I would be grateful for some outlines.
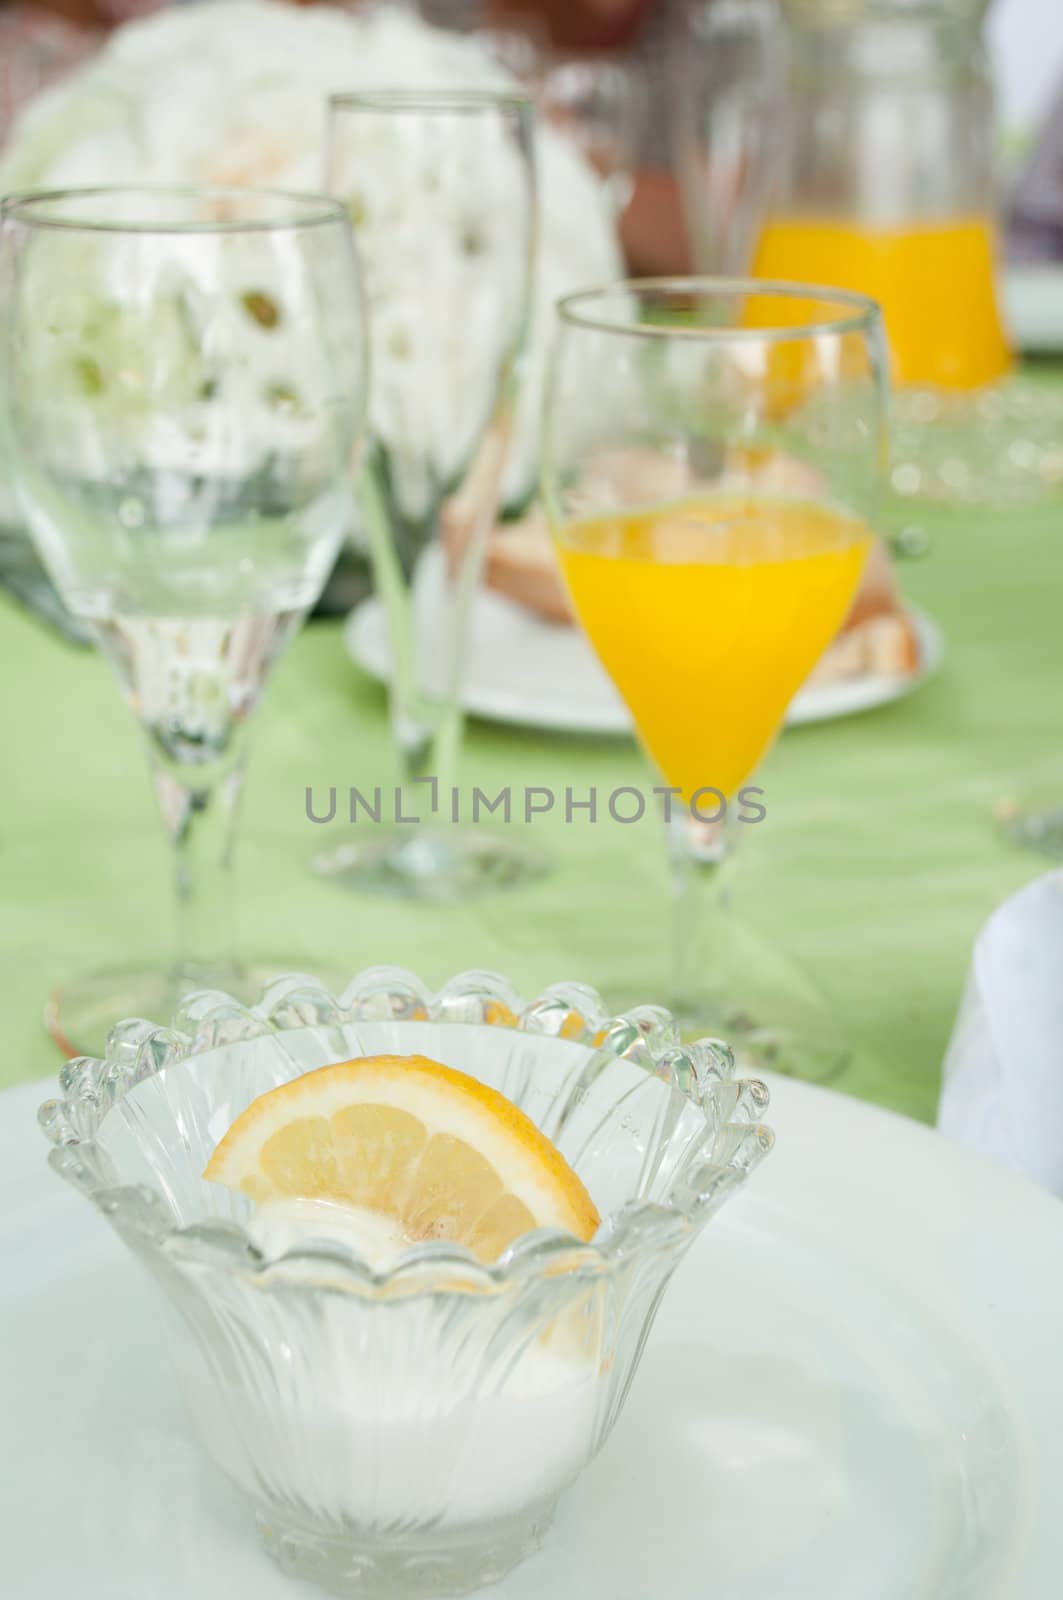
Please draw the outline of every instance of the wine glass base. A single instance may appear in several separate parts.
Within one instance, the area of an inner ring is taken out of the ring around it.
[[[855,1052],[824,1007],[821,1013],[810,1005],[802,1008],[804,1014],[797,1015],[784,1005],[751,1012],[739,1005],[706,1003],[702,1006],[677,1004],[672,1010],[684,1042],[707,1037],[720,1038],[732,1048],[740,1073],[747,1075],[769,1071],[825,1086],[837,1080],[853,1062]]]
[[[719,1038],[733,1050],[740,1071],[747,1075],[770,1071],[822,1085],[834,1083],[856,1060],[856,1049],[839,1023],[827,997],[793,957],[758,929],[717,905],[715,924],[704,929],[710,940],[695,968],[688,963],[682,989],[668,1006],[685,1043],[702,1038]]]
[[[220,988],[247,1006],[257,1002],[268,982],[285,973],[310,973],[334,993],[340,993],[353,975],[351,968],[341,971],[295,955],[283,959],[228,965],[192,976],[135,966],[103,970],[78,976],[57,986],[48,997],[44,1012],[45,1029],[66,1058],[82,1055],[102,1057],[108,1032],[117,1022],[131,1018],[143,1018],[163,1026],[171,1021],[184,997],[198,988]]]
[[[318,874],[349,889],[366,894],[438,903],[462,901],[512,888],[543,876],[549,870],[545,856],[511,840],[501,833],[479,828],[437,830],[420,827],[377,828],[358,840],[317,855],[313,868]]]
[[[1032,810],[1011,807],[1004,809],[999,817],[1001,831],[1008,842],[1022,849],[1039,854],[1050,860],[1063,862],[1063,805]]]

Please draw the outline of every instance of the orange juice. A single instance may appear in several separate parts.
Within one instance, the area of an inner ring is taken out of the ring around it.
[[[896,383],[968,390],[993,382],[1009,370],[1010,354],[996,298],[994,279],[995,233],[990,219],[973,216],[939,222],[882,228],[813,216],[779,217],[766,222],[754,258],[753,274],[856,290],[874,298],[882,304]]]
[[[730,798],[753,771],[782,722],[788,704],[843,621],[853,597],[871,540],[865,524],[842,512],[814,503],[731,496],[693,498],[652,509],[604,514],[567,523],[556,530],[558,555],[576,612],[600,658],[630,710],[645,748],[667,781],[689,799],[699,788],[715,788]]]

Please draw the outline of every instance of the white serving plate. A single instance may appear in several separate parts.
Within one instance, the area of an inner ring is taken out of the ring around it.
[[[579,628],[549,623],[496,593],[481,589],[473,601],[462,702],[467,713],[493,721],[554,731],[612,735],[631,734],[630,715]],[[828,720],[867,711],[910,694],[940,666],[945,647],[939,627],[928,614],[913,610],[920,657],[920,667],[907,677],[865,677],[804,689],[790,707],[786,721],[792,725]],[[379,599],[370,596],[349,615],[344,634],[348,654],[369,675],[385,683],[390,678],[391,660],[387,616]]]
[[[771,1117],[778,1148],[748,1186],[706,1229],[667,1296],[626,1410],[600,1458],[566,1497],[543,1550],[497,1587],[481,1592],[491,1600],[905,1600],[1058,1600],[1063,1578],[1063,1290],[1063,1207],[1051,1197],[914,1124],[835,1094],[775,1079]],[[49,1086],[31,1085],[0,1095],[0,1461],[0,1550],[4,1600],[293,1600],[317,1593],[282,1577],[262,1554],[246,1508],[193,1444],[166,1367],[148,1284],[102,1220],[48,1170],[33,1111]]]
[[[1012,265],[1004,269],[1000,285],[1004,316],[1015,345],[1019,350],[1032,353],[1063,353],[1063,267],[1056,265]]]

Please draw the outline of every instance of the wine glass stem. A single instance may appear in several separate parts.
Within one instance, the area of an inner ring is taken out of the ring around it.
[[[672,881],[673,925],[672,1002],[677,1017],[696,1015],[714,986],[715,974],[727,970],[726,949],[729,936],[727,858],[729,853],[724,823],[700,823],[691,818],[685,808],[676,804],[666,823]]]
[[[413,572],[404,573],[399,548],[405,549],[407,562],[416,568],[416,540],[389,501],[385,469],[379,452],[371,453],[360,479],[360,502],[372,558],[375,584],[387,612],[392,654],[391,717],[402,785],[407,786],[419,778],[435,778],[441,805],[458,780],[464,724],[460,696],[470,612],[483,561],[489,525],[494,514],[510,431],[509,407],[500,403],[499,412],[487,432],[470,477],[474,485],[467,540],[456,572],[449,574],[433,620],[440,649],[426,672],[421,657],[428,643],[416,635],[427,619],[416,615]],[[428,542],[426,528],[419,533],[422,546]]]
[[[417,643],[412,601],[398,546],[397,517],[389,503],[385,469],[379,452],[371,452],[359,479],[359,495],[361,512],[370,550],[375,586],[386,611],[392,660],[390,714],[401,783],[405,787],[421,776],[440,776],[435,761],[433,729],[438,714],[424,705],[419,685]],[[448,740],[455,758],[460,736],[460,726]],[[415,560],[412,550],[407,550],[407,562]]]
[[[457,782],[463,733],[463,715],[455,695],[450,695],[445,702],[435,703],[430,709],[430,723],[422,720],[414,726],[410,719],[397,712],[396,721],[400,771],[400,780],[404,788],[421,779],[436,779],[438,804],[442,806],[449,804],[450,791]],[[412,738],[405,737],[404,729],[412,729]]]
[[[242,753],[228,771],[211,784],[196,783],[193,769],[186,777],[169,766],[154,762],[152,774],[159,805],[175,850],[178,927],[178,978],[184,985],[212,985],[223,979],[233,965],[235,948],[235,908],[232,865],[236,818],[243,785],[244,762]]]

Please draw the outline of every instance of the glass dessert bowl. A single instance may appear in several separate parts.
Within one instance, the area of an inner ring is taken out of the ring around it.
[[[528,1004],[494,974],[464,973],[433,995],[407,971],[379,967],[359,975],[338,998],[300,975],[276,980],[250,1010],[217,991],[193,996],[169,1028],[128,1020],[111,1031],[105,1060],[72,1060],[61,1072],[62,1097],[40,1108],[54,1169],[91,1199],[160,1285],[177,1372],[201,1442],[251,1503],[266,1546],[285,1571],[342,1593],[392,1600],[463,1592],[500,1577],[540,1542],[561,1493],[597,1453],[621,1409],[664,1288],[700,1228],[770,1149],[773,1136],[759,1121],[769,1098],[761,1082],[735,1079],[731,1051],[715,1040],[681,1046],[670,1015],[653,1006],[609,1018],[594,991],[572,984],[553,986]],[[453,1243],[417,1243],[385,1270],[376,1270],[338,1238],[300,1237],[272,1256],[257,1246],[253,1201],[201,1176],[214,1148],[239,1115],[260,1095],[326,1064],[377,1054],[419,1054],[469,1074],[515,1103],[556,1146],[588,1189],[603,1220],[589,1244],[548,1228],[524,1234],[490,1265]]]

